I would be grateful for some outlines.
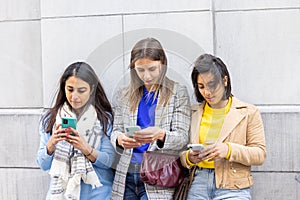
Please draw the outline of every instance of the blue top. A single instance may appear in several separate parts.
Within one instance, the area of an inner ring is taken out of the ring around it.
[[[109,124],[107,130],[107,135],[102,135],[100,145],[94,149],[98,151],[98,156],[95,162],[92,164],[97,175],[100,181],[104,186],[92,189],[92,186],[81,181],[81,187],[80,200],[97,200],[100,198],[104,200],[109,200],[111,194],[113,181],[114,177],[114,173],[110,167],[114,160],[115,156],[115,152],[113,147],[110,141],[110,137],[112,130],[111,124]],[[39,166],[42,170],[47,171],[51,168],[52,160],[53,160],[54,152],[52,155],[48,155],[47,152],[46,145],[50,137],[50,134],[45,132],[41,124],[40,126],[40,144],[36,160]],[[46,200],[50,198],[50,190],[49,189]],[[102,129],[102,126],[99,121],[100,128]]]
[[[137,120],[137,125],[139,125],[142,129],[146,128],[150,126],[154,126],[155,124],[155,110],[157,105],[158,95],[156,97],[154,101],[154,92],[148,92],[148,91],[144,86],[143,95],[140,102],[138,107]],[[133,150],[133,154],[131,159],[131,163],[137,163],[141,164],[143,157],[143,153],[148,150],[149,144],[150,143],[148,143],[138,147],[134,148]]]

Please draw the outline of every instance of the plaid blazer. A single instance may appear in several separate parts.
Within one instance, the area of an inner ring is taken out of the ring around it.
[[[177,83],[175,83],[172,96],[166,106],[157,106],[155,113],[155,126],[158,126],[166,131],[166,135],[164,145],[161,149],[157,146],[156,142],[154,142],[149,146],[148,150],[153,151],[179,153],[183,149],[189,140],[188,135],[190,124],[190,100],[186,87]],[[133,149],[122,150],[116,146],[116,143],[118,135],[124,133],[124,125],[136,125],[137,121],[137,110],[133,113],[131,113],[127,99],[123,99],[125,89],[118,91],[114,109],[115,114],[113,132],[112,131],[111,141],[114,147],[119,154],[121,154],[119,161],[116,167],[116,172],[111,196],[111,200],[123,200],[123,197],[125,189],[126,176],[131,159]],[[145,187],[147,194],[149,200],[166,200],[173,199],[174,188],[155,187],[145,183]],[[159,96],[158,96],[158,98],[164,98]]]

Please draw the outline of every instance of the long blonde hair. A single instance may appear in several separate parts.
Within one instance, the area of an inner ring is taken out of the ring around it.
[[[159,92],[162,98],[159,98],[158,107],[162,105],[166,105],[172,95],[174,85],[174,81],[170,80],[166,75],[167,69],[167,58],[165,53],[159,41],[153,38],[147,38],[143,39],[136,43],[131,52],[130,67],[130,82],[129,89],[126,95],[128,98],[130,106],[130,111],[133,112],[136,110],[142,97],[144,84],[137,74],[135,68],[135,62],[139,59],[146,58],[155,61],[161,61],[161,70],[160,75],[157,82],[153,87],[155,92],[154,99],[156,98]]]

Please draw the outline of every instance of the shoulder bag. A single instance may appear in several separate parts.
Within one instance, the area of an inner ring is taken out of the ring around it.
[[[140,177],[143,182],[152,185],[163,187],[167,187],[169,188],[176,187],[184,180],[185,176],[184,169],[181,164],[179,156],[171,154],[155,152],[156,151],[148,151],[144,153],[144,157],[141,166],[140,173]]]

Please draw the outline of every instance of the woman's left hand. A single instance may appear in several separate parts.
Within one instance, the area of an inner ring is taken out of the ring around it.
[[[161,129],[158,127],[147,127],[147,128],[140,130],[134,132],[133,136],[136,141],[143,143],[150,143],[156,140],[160,140],[164,142],[166,133],[163,129]]]
[[[68,134],[67,133],[66,141],[67,141],[76,148],[78,149],[85,155],[89,154],[91,148],[89,144],[81,137],[77,130],[74,129],[70,127],[65,130]],[[72,135],[73,132],[76,135]]]
[[[216,142],[216,143],[209,145],[203,149],[199,155],[199,156],[201,159],[202,160],[206,160],[208,159],[210,161],[217,159],[225,158],[228,152],[228,145],[225,143],[220,142]]]

